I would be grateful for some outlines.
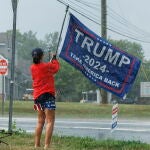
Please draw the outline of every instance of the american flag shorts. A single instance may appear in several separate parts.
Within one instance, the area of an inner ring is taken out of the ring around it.
[[[57,109],[56,108],[55,100],[49,100],[51,101],[47,101],[40,103],[38,103],[34,104],[34,110],[40,111],[41,110],[45,111],[44,110],[46,109],[53,110]]]

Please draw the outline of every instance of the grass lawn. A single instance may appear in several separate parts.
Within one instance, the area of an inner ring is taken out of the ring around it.
[[[102,140],[96,140],[89,138],[68,137],[63,137],[53,136],[52,142],[52,146],[50,150],[150,150],[150,145],[138,142],[132,141],[124,141]],[[0,146],[0,150],[34,150],[34,136],[30,134],[22,134],[18,135],[14,135],[6,139],[5,138],[5,142],[8,142],[9,146],[7,146],[1,143]],[[44,137],[42,136],[41,148],[37,149],[39,150],[43,150],[43,145]]]
[[[83,104],[75,102],[57,102],[56,117],[61,118],[86,118],[91,119],[89,118],[106,119],[110,119],[111,117],[112,106],[111,104],[107,105],[100,105],[89,103],[85,103]],[[140,119],[145,119],[149,118],[150,114],[150,105],[127,105],[119,104],[119,118],[126,119],[137,119],[142,118]],[[37,115],[33,109],[33,102],[31,101],[14,101],[13,106],[13,116],[18,116],[23,117],[21,116],[28,117],[33,117]],[[4,116],[8,116],[8,108],[9,104],[7,100],[5,103]],[[1,101],[0,103],[0,108],[1,106]],[[0,111],[0,115],[1,117],[1,113]]]

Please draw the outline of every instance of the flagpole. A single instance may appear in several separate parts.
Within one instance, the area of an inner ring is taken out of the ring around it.
[[[60,33],[57,45],[56,54],[57,55],[60,42],[63,29],[66,18],[69,8],[69,5],[66,6],[66,11],[63,21]]]

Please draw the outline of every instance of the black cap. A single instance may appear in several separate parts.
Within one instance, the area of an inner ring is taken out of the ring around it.
[[[36,57],[41,56],[42,56],[44,52],[43,51],[41,48],[36,48],[32,50],[32,57],[34,56],[38,56]]]

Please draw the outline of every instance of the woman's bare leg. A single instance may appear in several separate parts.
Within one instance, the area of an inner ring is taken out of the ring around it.
[[[45,144],[44,149],[47,149],[50,145],[51,140],[53,132],[53,130],[55,119],[55,110],[51,110],[45,109],[46,121],[46,131],[45,135],[46,133],[45,138]]]
[[[38,147],[40,147],[40,142],[42,131],[45,121],[45,112],[41,110],[39,111],[38,112],[38,119],[35,131],[35,148]]]

